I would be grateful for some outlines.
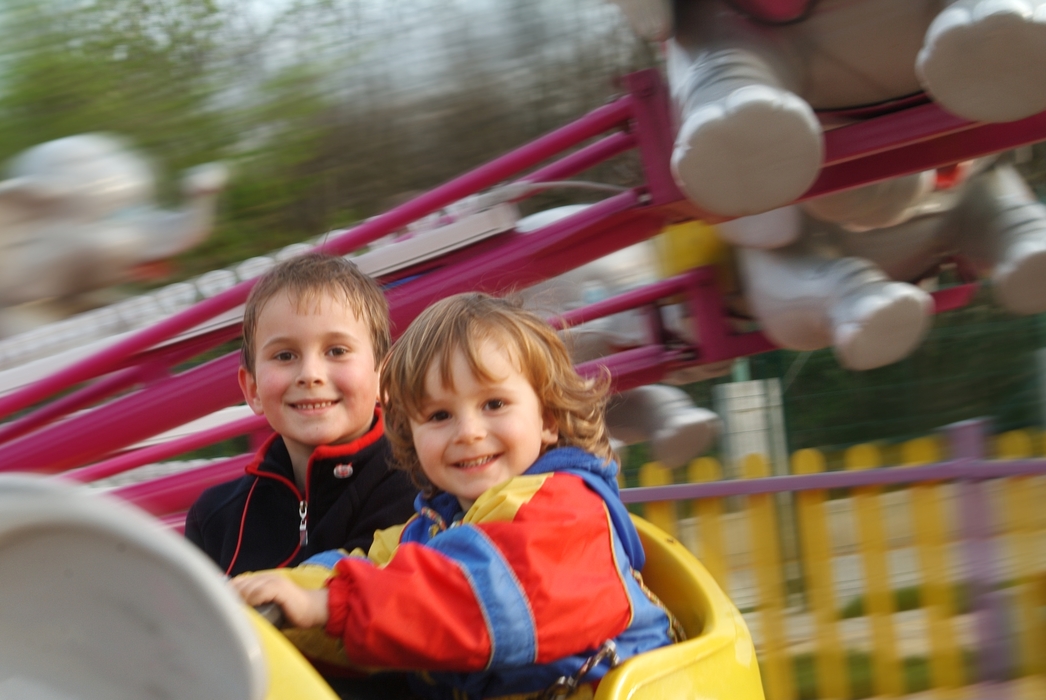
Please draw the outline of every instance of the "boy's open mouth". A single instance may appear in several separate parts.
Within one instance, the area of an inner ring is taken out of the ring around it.
[[[296,409],[303,410],[318,410],[327,408],[338,402],[334,400],[329,400],[325,401],[317,401],[292,403],[291,406]]]
[[[454,463],[455,468],[468,469],[478,468],[485,465],[496,459],[498,455],[486,455],[484,456],[469,460]]]

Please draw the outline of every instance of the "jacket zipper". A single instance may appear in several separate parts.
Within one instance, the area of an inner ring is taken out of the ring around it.
[[[299,514],[300,518],[299,533],[299,546],[302,547],[308,544],[307,521],[308,505],[306,500],[301,500],[299,503]]]

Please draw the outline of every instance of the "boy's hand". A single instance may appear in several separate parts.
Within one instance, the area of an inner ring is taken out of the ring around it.
[[[304,628],[321,627],[326,625],[329,616],[328,607],[328,592],[325,588],[317,590],[309,590],[301,587],[280,574],[243,574],[231,580],[230,585],[248,605],[255,606],[271,602],[278,604],[283,610],[288,622],[295,627]]]

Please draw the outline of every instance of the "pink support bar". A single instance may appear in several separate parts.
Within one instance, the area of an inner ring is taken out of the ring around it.
[[[0,443],[8,442],[75,411],[92,405],[108,396],[137,384],[142,378],[143,368],[136,366],[120,370],[55,401],[45,405],[26,415],[0,426]]]
[[[212,346],[239,337],[240,328],[224,328],[195,336],[142,353],[130,358],[137,364],[117,371],[46,405],[18,419],[0,426],[0,444],[5,443],[73,412],[90,406],[109,396],[139,384],[158,380],[166,376],[172,366],[189,359]]]
[[[702,273],[694,278],[696,283],[688,288],[688,301],[693,321],[700,337],[700,362],[709,363],[767,351],[776,348],[762,333],[732,334],[730,327],[729,320],[720,291],[716,283],[714,269],[705,267],[694,271]]]
[[[143,448],[90,466],[60,473],[57,478],[82,483],[86,483],[116,475],[144,465],[152,464],[188,452],[269,427],[264,416],[253,415],[236,421],[164,443]]]
[[[528,286],[557,275],[613,251],[652,236],[663,227],[663,218],[653,214],[641,219],[619,216],[637,207],[637,194],[631,190],[609,198],[541,229],[527,234],[506,234],[504,245],[475,256],[466,264],[435,270],[416,280],[390,290],[387,294],[395,327],[404,329],[414,317],[435,300],[456,293],[473,290],[495,292]],[[583,245],[585,240],[599,239],[600,245]]]
[[[53,473],[95,461],[120,449],[176,427],[199,417],[241,402],[242,396],[235,378],[239,359],[235,353],[217,359],[118,400],[106,406],[22,437],[4,446],[5,460],[0,466],[0,471],[19,471]]]
[[[829,166],[886,151],[896,149],[949,134],[959,133],[975,127],[975,123],[949,113],[933,103],[912,107],[847,126],[830,130],[825,133],[825,150],[824,165]]]
[[[667,350],[658,344],[629,350],[578,365],[577,370],[583,376],[589,377],[608,372],[612,379],[612,389],[617,392],[660,381],[664,376],[667,370],[675,366],[674,360],[679,357],[680,353]]]
[[[95,377],[106,374],[120,367],[130,357],[194,327],[244,302],[254,281],[248,281],[239,284],[158,323],[146,328],[82,361],[61,370],[16,392],[0,398],[0,419],[63,390]]]
[[[669,111],[670,102],[667,87],[656,70],[651,69],[630,74],[624,78],[634,100],[635,129],[651,204],[660,205],[683,201],[684,197],[675,183],[670,171],[669,165],[674,142],[673,120]]]
[[[935,313],[941,313],[967,306],[972,298],[979,288],[979,283],[970,283],[933,291],[932,295],[935,305]]]
[[[558,330],[569,328],[600,318],[650,304],[663,298],[682,292],[710,273],[708,268],[699,268],[687,272],[580,308],[548,319],[549,324]]]
[[[254,457],[250,454],[244,454],[202,467],[164,477],[113,489],[110,493],[141,508],[154,515],[160,516],[188,510],[199,494],[206,488],[232,479],[242,475],[246,467]]]
[[[585,147],[549,165],[539,169],[522,178],[517,182],[544,182],[561,180],[572,176],[629,150],[636,146],[636,137],[628,132],[617,132]]]
[[[832,147],[839,153],[852,153],[849,159],[826,164],[812,187],[801,199],[806,199],[899,176],[927,170],[1004,151],[1046,139],[1046,112],[1019,121],[1000,124],[977,124],[962,122],[962,128],[944,129],[933,138],[917,138],[922,132],[924,112],[920,112],[908,123],[902,118],[908,114],[889,115],[829,132],[826,136],[826,143],[838,142]],[[902,145],[892,148],[882,148],[879,120],[894,118],[900,131],[895,135]],[[955,119],[941,111],[942,118],[953,124]],[[935,105],[928,105],[915,110],[938,109]],[[865,140],[866,135],[879,137]]]

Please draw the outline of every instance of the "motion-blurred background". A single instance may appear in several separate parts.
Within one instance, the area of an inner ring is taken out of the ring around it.
[[[659,50],[635,37],[614,5],[599,0],[4,0],[0,10],[0,164],[38,144],[89,131],[117,134],[150,159],[158,178],[157,203],[170,207],[180,200],[179,176],[193,165],[221,161],[231,168],[227,186],[220,196],[213,231],[203,243],[95,298],[100,304],[203,275],[364,220],[574,119],[621,93],[615,79],[629,72],[661,64]],[[1042,315],[1016,318],[998,309],[983,286],[971,305],[935,316],[930,336],[910,357],[886,367],[857,373],[841,367],[829,350],[810,352],[777,350],[737,361],[728,373],[684,387],[697,405],[715,411],[725,422],[723,437],[711,450],[728,478],[742,476],[741,456],[752,451],[765,455],[774,474],[790,472],[790,455],[816,447],[829,469],[843,469],[855,446],[874,442],[884,466],[910,462],[916,453],[948,457],[947,447],[920,453],[914,446],[946,424],[985,417],[991,435],[1021,430],[1029,449],[1010,450],[1008,456],[1042,455],[1046,407],[1046,320]],[[861,555],[869,549],[849,519],[849,493],[831,493],[829,512],[838,576],[838,618],[856,625],[844,630],[850,698],[872,695],[875,675],[865,615],[874,582],[863,583]],[[822,697],[811,657],[813,586],[805,585],[794,498],[777,500],[785,597],[780,602],[790,616],[788,648],[798,677],[782,697]],[[743,505],[725,498],[721,510],[725,543],[720,581],[754,628],[762,658],[774,658],[760,613],[775,608],[757,591],[760,562],[753,557],[763,533],[746,530]],[[888,583],[900,617],[930,600],[929,586],[918,582],[906,495],[888,492],[882,501],[894,572]],[[932,686],[918,614],[898,620],[903,640],[904,688],[913,691]],[[1020,525],[1036,561],[1031,579],[1004,572],[998,591],[1040,591],[1028,608],[1042,615],[1043,519],[1040,514]],[[677,503],[659,522],[710,561],[702,503]],[[642,181],[637,156],[629,153],[585,175],[588,179],[625,186]],[[1009,155],[1041,197],[1046,197],[1046,150],[1040,144]],[[963,640],[973,637],[967,588],[957,589],[950,613]],[[587,200],[584,192],[559,190],[528,200],[526,212]],[[642,443],[625,452],[625,484],[634,487],[651,455]],[[247,440],[243,437],[194,456],[243,453]],[[947,491],[948,521],[957,528],[963,510]],[[663,469],[656,480],[684,482],[694,474]],[[972,643],[957,664],[972,664]]]
[[[225,161],[233,173],[220,201],[214,230],[205,242],[108,296],[107,300],[198,275],[358,222],[569,121],[619,93],[616,77],[660,62],[658,48],[635,37],[615,7],[600,0],[96,0],[7,0],[0,13],[0,163],[34,145],[74,134],[99,131],[119,134],[150,159],[158,176],[160,205],[176,201],[179,173],[202,162]],[[911,357],[895,365],[860,373],[841,369],[828,350],[809,353],[777,351],[743,361],[732,375],[688,387],[697,404],[715,409],[715,385],[739,379],[771,380],[778,385],[766,410],[781,412],[784,451],[818,446],[836,454],[848,445],[871,440],[898,441],[964,418],[988,415],[1000,430],[1040,426],[1044,410],[1042,370],[1046,332],[1042,317],[1014,318],[992,306],[984,292],[972,306],[937,316],[931,336]],[[591,179],[628,186],[639,180],[639,165],[630,154],[590,174]],[[1021,170],[1040,193],[1046,193],[1046,162],[1037,146],[1016,155]],[[528,204],[540,209],[585,198],[559,189]]]

